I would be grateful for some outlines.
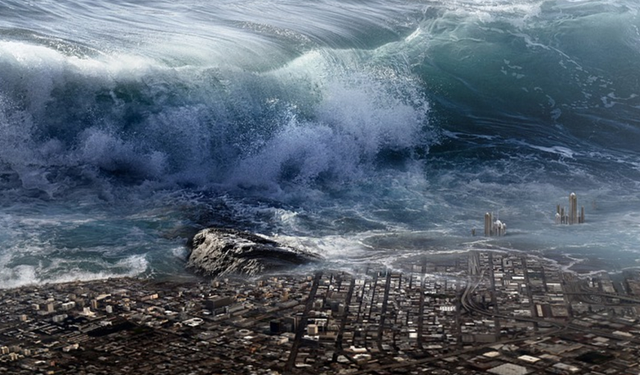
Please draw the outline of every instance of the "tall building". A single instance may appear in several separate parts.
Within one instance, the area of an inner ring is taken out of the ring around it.
[[[506,235],[506,224],[498,219],[497,218],[494,222],[492,213],[486,212],[484,220],[484,232],[486,237],[495,236],[502,236]]]
[[[576,194],[572,192],[569,197],[569,224],[574,224],[578,223],[577,206],[577,198]]]
[[[569,208],[566,212],[564,207],[560,207],[560,205],[557,205],[557,209],[555,219],[556,224],[580,224],[585,222],[585,217],[584,206],[580,208],[580,212],[578,215],[578,210],[577,195],[572,192],[569,196]]]

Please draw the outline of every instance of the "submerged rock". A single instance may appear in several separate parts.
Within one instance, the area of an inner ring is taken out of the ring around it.
[[[283,245],[269,238],[246,232],[231,229],[209,228],[196,233],[191,242],[191,251],[188,261],[187,266],[204,275],[215,276],[230,274],[256,275],[265,271],[278,270],[290,267],[301,265],[320,260],[318,255]]]

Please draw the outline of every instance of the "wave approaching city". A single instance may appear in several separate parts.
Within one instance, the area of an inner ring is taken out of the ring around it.
[[[185,274],[186,242],[198,229],[214,226],[261,233],[324,256],[326,267],[343,268],[369,262],[392,266],[395,259],[431,252],[457,252],[472,249],[504,249],[544,255],[565,254],[585,271],[638,266],[639,253],[640,111],[640,5],[628,0],[290,1],[92,1],[11,0],[0,3],[0,104],[0,286],[5,288],[28,284],[122,276],[179,276]],[[556,205],[567,206],[572,191],[586,211],[584,225],[555,225]],[[509,226],[506,236],[485,238],[481,229],[486,211]]]

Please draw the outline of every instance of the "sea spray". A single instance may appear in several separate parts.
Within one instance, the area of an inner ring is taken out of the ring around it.
[[[565,252],[574,257],[610,257],[610,264],[628,264],[637,258],[637,192],[640,170],[638,109],[640,89],[636,78],[640,36],[637,4],[622,0],[577,1],[461,1],[449,2],[251,2],[185,3],[155,2],[66,3],[6,1],[0,4],[0,128],[1,286],[113,275],[174,275],[185,271],[178,260],[187,238],[206,226],[228,227],[292,239],[324,252],[329,266],[374,262],[393,263],[394,258],[430,252],[493,248],[538,252]],[[587,208],[589,221],[579,228],[554,228],[555,205],[573,190]],[[487,240],[470,237],[472,229],[481,227],[484,212],[497,212],[509,225],[508,236]]]

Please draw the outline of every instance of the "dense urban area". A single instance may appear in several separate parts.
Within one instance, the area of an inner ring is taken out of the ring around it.
[[[258,278],[230,278],[184,282],[124,278],[0,289],[0,374],[440,374],[640,374],[640,273],[634,269],[617,275],[600,272],[580,276],[547,259],[522,253],[474,251],[465,253],[429,256],[405,260],[391,269],[379,266],[364,267],[350,272],[325,270],[310,274],[271,275]]]

